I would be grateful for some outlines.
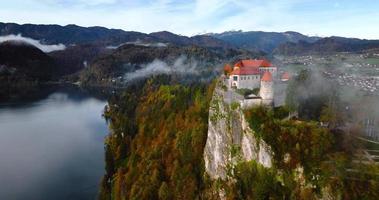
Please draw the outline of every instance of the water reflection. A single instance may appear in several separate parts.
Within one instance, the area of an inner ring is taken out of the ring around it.
[[[40,98],[30,100],[24,99],[0,104],[0,199],[95,199],[98,189],[98,185],[103,174],[104,164],[103,140],[107,132],[105,121],[100,116],[106,103],[104,99],[95,98],[89,93],[77,88],[56,88],[46,95],[39,96]]]

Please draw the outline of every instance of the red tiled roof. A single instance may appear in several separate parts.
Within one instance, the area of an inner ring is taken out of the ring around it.
[[[233,70],[231,74],[234,75],[257,75],[259,74],[259,70],[258,68],[248,67],[240,67],[242,68],[238,68],[234,70]]]
[[[271,82],[272,80],[272,74],[270,72],[266,71],[266,73],[265,71],[261,80],[267,82]]]
[[[256,60],[250,59],[248,60],[241,60],[235,64],[235,66],[240,67],[272,67],[273,65],[267,60]]]
[[[237,62],[234,66],[236,67],[231,74],[236,75],[254,75],[259,74],[259,68],[262,67],[271,67],[273,66],[269,61],[265,60],[257,60],[250,59],[246,60],[241,60]]]

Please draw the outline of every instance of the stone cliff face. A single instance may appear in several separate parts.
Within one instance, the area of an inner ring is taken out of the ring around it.
[[[266,167],[272,167],[272,152],[269,146],[262,140],[257,138],[249,126],[240,107],[235,103],[226,103],[224,100],[226,92],[218,87],[215,90],[212,100],[209,113],[209,119],[208,136],[204,152],[205,165],[207,174],[213,179],[227,179],[228,170],[239,161],[247,161],[254,160]]]
[[[249,161],[253,160],[265,167],[269,168],[273,166],[273,153],[270,146],[261,139],[257,137],[245,118],[242,108],[235,102],[235,99],[229,92],[225,91],[220,86],[215,89],[210,105],[208,127],[208,134],[204,152],[205,170],[207,174],[213,180],[222,180],[228,182],[233,182],[233,167],[239,162]],[[306,183],[302,166],[298,166],[294,171],[294,179],[299,185],[301,190],[314,187]],[[326,200],[333,199],[333,195],[328,187],[322,188],[321,199]],[[226,199],[226,193],[224,188],[220,187],[215,187],[213,192],[222,200]]]

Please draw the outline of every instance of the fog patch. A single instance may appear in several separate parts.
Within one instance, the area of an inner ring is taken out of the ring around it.
[[[108,49],[116,49],[124,45],[130,44],[138,46],[153,47],[165,47],[169,46],[165,43],[157,42],[154,43],[144,42],[140,40],[137,40],[133,42],[129,42],[123,43],[119,45],[113,46],[112,45],[105,47]]]
[[[136,79],[143,78],[154,75],[161,74],[190,74],[194,75],[198,74],[197,65],[198,67],[198,62],[194,59],[189,59],[185,56],[181,56],[175,60],[172,64],[168,64],[168,63],[158,59],[156,59],[152,62],[148,64],[142,66],[142,68],[133,72],[129,73],[125,73],[124,80],[129,81]]]
[[[316,58],[305,65],[308,72],[307,80],[302,84],[296,86],[295,99],[306,103],[302,108],[303,112],[320,106],[320,102],[325,104],[321,106],[330,107],[336,109],[338,113],[344,120],[342,124],[338,124],[338,128],[342,128],[346,129],[353,126],[361,134],[375,140],[379,140],[379,80],[378,78],[379,64],[368,64],[364,58],[365,54],[359,55],[354,55],[344,54],[342,60],[341,55]],[[293,78],[298,78],[299,74]]]
[[[41,41],[26,37],[24,37],[20,34],[16,35],[11,34],[13,35],[0,36],[0,43],[2,43],[8,41],[17,41],[24,42],[28,44],[32,45],[44,52],[47,53],[55,51],[65,50],[66,48],[67,47],[63,44],[56,44],[52,45],[42,44]]]

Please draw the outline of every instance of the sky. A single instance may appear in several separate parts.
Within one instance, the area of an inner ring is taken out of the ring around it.
[[[101,26],[121,29],[129,31],[138,31],[147,33],[165,30],[179,34],[190,36],[203,33],[216,33],[233,30],[254,31],[273,31],[277,32],[294,31],[313,36],[339,36],[369,39],[379,39],[379,0],[374,0],[0,0],[0,22],[7,22],[41,24],[57,24],[61,25],[74,24],[82,26]]]

